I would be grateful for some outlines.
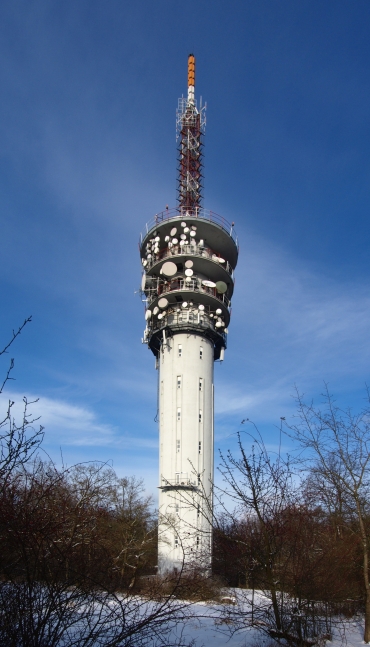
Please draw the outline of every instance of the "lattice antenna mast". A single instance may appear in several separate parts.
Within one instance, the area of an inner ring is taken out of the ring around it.
[[[179,99],[176,117],[178,148],[178,169],[179,173],[178,180],[178,199],[179,207],[189,211],[195,210],[201,206],[202,198],[203,181],[202,169],[203,165],[202,160],[203,137],[206,123],[205,113],[206,107],[200,104],[199,111],[195,97],[195,56],[191,53],[188,58],[188,97]]]

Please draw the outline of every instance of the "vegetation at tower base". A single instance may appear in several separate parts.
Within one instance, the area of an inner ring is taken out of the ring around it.
[[[337,406],[326,385],[324,396],[325,400],[325,408],[321,409],[306,403],[301,395],[297,392],[298,422],[289,428],[290,435],[307,453],[305,460],[311,462],[310,477],[308,489],[322,508],[327,510],[338,518],[338,532],[343,532],[344,528],[349,529],[361,548],[362,558],[361,566],[365,604],[365,618],[364,641],[370,643],[370,474],[370,395],[367,391],[367,406],[357,414],[348,409],[344,411]]]
[[[44,461],[33,453],[40,445],[42,430],[34,430],[27,416],[19,427],[10,421],[10,414],[6,413],[2,427],[0,473],[0,645],[16,647],[120,646],[178,644],[180,639],[173,630],[177,620],[184,617],[187,606],[163,591],[163,584],[154,580],[150,590],[139,597],[135,592],[136,585],[142,575],[154,572],[156,545],[156,523],[150,499],[143,496],[141,482],[134,479],[118,479],[113,470],[102,464],[79,465],[69,469],[58,469],[49,461]],[[3,386],[7,383],[10,374],[8,369]]]
[[[284,429],[295,442],[300,458],[292,463],[267,451],[258,433],[252,434],[253,444],[250,454],[245,449],[245,437],[239,434],[239,456],[229,453],[221,458],[221,471],[226,486],[217,493],[219,508],[214,530],[214,571],[224,578],[230,586],[245,586],[249,609],[239,606],[229,608],[227,615],[233,631],[252,623],[279,642],[305,646],[313,645],[332,633],[332,627],[344,617],[359,613],[365,615],[364,640],[368,642],[368,545],[370,530],[369,466],[370,406],[356,415],[349,411],[341,411],[326,390],[326,408],[315,408],[297,396],[297,424]],[[255,590],[264,591],[266,604],[254,604]],[[235,503],[235,510],[230,512],[230,499]]]
[[[318,409],[298,398],[296,425],[284,428],[300,451],[300,461],[286,461],[269,453],[255,432],[254,448],[248,453],[244,434],[239,437],[239,453],[222,455],[220,467],[225,481],[224,491],[214,489],[218,502],[215,512],[207,499],[203,503],[202,512],[213,525],[213,577],[209,572],[209,564],[196,562],[165,578],[156,577],[157,522],[149,499],[143,495],[142,484],[135,479],[118,479],[111,467],[97,463],[59,470],[49,461],[43,461],[32,453],[40,444],[42,429],[32,430],[28,415],[19,427],[11,424],[5,407],[0,468],[0,646],[120,645],[169,644],[169,632],[179,618],[184,620],[188,606],[181,600],[222,600],[221,584],[240,587],[238,596],[229,595],[230,604],[219,607],[221,627],[236,631],[252,625],[283,645],[311,647],[332,634],[333,627],[344,617],[366,612],[366,548],[370,531],[369,486],[369,407],[357,415],[338,409],[327,391],[325,408]],[[182,491],[192,506],[191,491]],[[236,506],[231,510],[230,495]],[[203,488],[204,498],[210,489]]]

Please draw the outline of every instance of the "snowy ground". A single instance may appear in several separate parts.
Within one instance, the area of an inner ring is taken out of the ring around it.
[[[191,606],[190,612],[191,616],[179,630],[185,643],[195,642],[195,647],[220,647],[226,645],[230,647],[263,647],[273,643],[268,637],[254,628],[246,627],[237,631],[225,621],[225,606],[209,603],[198,603]],[[363,619],[354,619],[349,621],[339,621],[334,623],[332,641],[326,641],[327,647],[357,647],[364,645],[363,636],[364,624]]]

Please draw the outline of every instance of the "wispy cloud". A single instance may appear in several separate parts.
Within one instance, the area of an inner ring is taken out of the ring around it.
[[[64,400],[27,394],[27,398],[30,403],[28,419],[40,418],[37,423],[42,424],[46,431],[45,444],[50,445],[84,447],[99,447],[123,449],[134,446],[138,449],[150,449],[156,446],[155,440],[142,434],[140,437],[129,435],[116,426],[102,422],[97,414],[92,408],[76,405]],[[6,396],[15,402],[11,412],[18,423],[21,419],[23,408],[22,395],[13,391]]]
[[[230,337],[230,358],[226,354],[225,369],[222,373],[216,399],[216,411],[220,414],[239,411],[262,412],[275,415],[282,407],[290,404],[294,383],[300,388],[313,387],[319,388],[323,380],[328,380],[340,390],[344,380],[347,388],[354,380],[366,382],[370,357],[370,299],[367,285],[333,279],[324,275],[322,271],[309,269],[304,263],[274,247],[266,241],[249,235],[246,252],[237,270],[237,279]],[[229,358],[232,363],[232,372],[226,368]]]

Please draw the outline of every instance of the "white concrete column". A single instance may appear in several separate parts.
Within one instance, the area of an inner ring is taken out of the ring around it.
[[[204,558],[210,552],[211,528],[207,518],[207,505],[211,505],[211,496],[213,477],[213,397],[214,347],[212,342],[198,334],[181,333],[171,336],[163,343],[159,357],[159,402],[160,458],[159,508],[160,514],[159,541],[159,573],[175,567],[181,568],[184,561],[188,564]]]

